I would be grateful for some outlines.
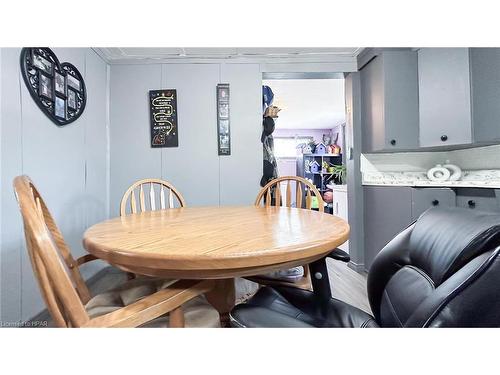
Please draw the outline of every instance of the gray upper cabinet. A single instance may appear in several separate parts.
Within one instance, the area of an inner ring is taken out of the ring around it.
[[[470,48],[470,63],[472,95],[473,133],[475,143],[480,143],[496,141],[500,140],[500,48]]]
[[[417,67],[417,52],[406,50],[404,51],[383,51],[360,70],[361,85],[361,97],[363,130],[362,145],[363,152],[392,151],[418,148],[418,90]]]
[[[469,48],[423,48],[418,51],[419,110],[420,124],[420,147],[446,146],[472,143],[471,92],[470,85]]]

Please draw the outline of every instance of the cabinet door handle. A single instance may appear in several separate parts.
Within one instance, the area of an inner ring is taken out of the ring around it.
[[[397,140],[393,139],[390,141],[390,143],[392,146],[396,145],[396,141]]]
[[[469,200],[468,203],[469,208],[475,208],[476,203],[475,202],[474,200]]]
[[[439,205],[439,200],[436,199],[431,202],[433,206],[435,206]]]
[[[445,140],[446,142],[448,138],[447,135],[442,135],[441,137],[441,141],[445,142]]]

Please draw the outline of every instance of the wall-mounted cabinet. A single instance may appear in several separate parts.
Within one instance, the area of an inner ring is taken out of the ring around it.
[[[423,48],[418,51],[418,59],[419,121],[420,147],[450,146],[472,143],[471,95],[470,83],[469,48]]]
[[[417,53],[412,51],[385,51],[377,55],[360,70],[361,86],[361,97],[363,132],[362,143],[363,152],[392,151],[407,149],[415,149],[418,145],[418,89],[417,66]]]
[[[472,100],[473,135],[475,143],[480,143],[500,141],[500,48],[470,48],[470,72],[471,78]]]
[[[459,146],[464,145],[500,143],[500,48],[422,48],[417,51],[401,50],[378,50],[374,53],[375,57],[360,70],[362,121],[363,126],[362,141],[362,152],[385,152]]]

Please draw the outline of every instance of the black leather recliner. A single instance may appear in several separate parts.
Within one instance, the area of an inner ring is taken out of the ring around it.
[[[314,292],[287,287],[263,287],[246,303],[237,305],[230,314],[231,324],[236,327],[500,327],[500,214],[457,208],[432,208],[421,215],[418,220],[400,233],[380,251],[370,269],[367,282],[368,296],[373,316],[337,299],[322,297],[321,291],[313,284]]]

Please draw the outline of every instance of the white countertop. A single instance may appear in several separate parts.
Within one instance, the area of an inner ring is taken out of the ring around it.
[[[362,184],[372,186],[399,186],[422,187],[464,187],[500,189],[500,170],[477,170],[473,171],[463,171],[463,175],[461,179],[457,181],[432,181],[428,179],[425,172],[373,172],[363,173],[363,177]]]
[[[473,183],[461,181],[434,182],[429,181],[428,183],[422,182],[409,183],[399,182],[363,182],[362,185],[367,186],[398,186],[421,187],[458,187],[481,188],[485,188],[500,189],[500,183],[483,183],[477,182]]]

